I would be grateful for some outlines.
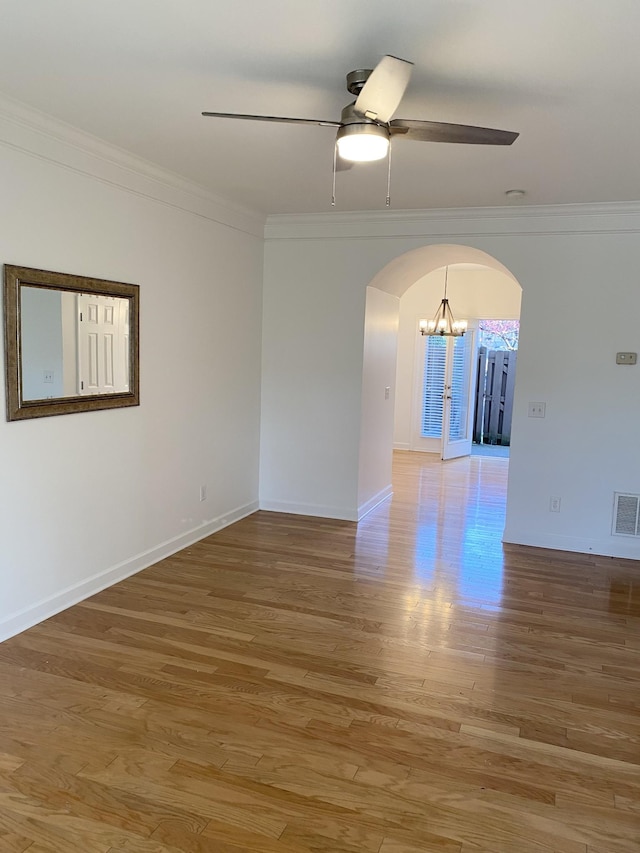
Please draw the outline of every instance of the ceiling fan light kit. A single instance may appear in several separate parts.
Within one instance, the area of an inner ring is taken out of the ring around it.
[[[353,162],[371,162],[382,159],[390,154],[390,141],[392,137],[417,141],[491,145],[512,145],[519,133],[481,127],[418,120],[392,119],[408,85],[414,63],[387,54],[374,69],[358,69],[347,74],[347,90],[357,98],[343,109],[340,121],[231,113],[203,112],[203,116],[221,118],[334,127],[338,129],[334,149],[334,190],[332,204],[335,204],[335,171],[350,167]],[[387,189],[387,207],[391,192]]]
[[[355,162],[369,162],[382,159],[387,156],[389,145],[389,134],[385,127],[372,123],[352,123],[339,128],[336,141],[339,156],[343,159]]]

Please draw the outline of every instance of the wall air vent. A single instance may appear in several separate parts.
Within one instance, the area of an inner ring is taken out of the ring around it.
[[[613,527],[612,533],[615,535],[634,536],[640,536],[640,495],[614,493],[614,502]]]

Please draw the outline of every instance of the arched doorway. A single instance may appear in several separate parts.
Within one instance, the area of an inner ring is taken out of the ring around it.
[[[396,356],[403,348],[410,353],[409,360],[415,364],[415,352],[419,342],[418,317],[413,317],[406,329],[401,328],[402,320],[401,299],[413,288],[429,291],[429,276],[446,265],[463,264],[470,271],[482,270],[485,277],[484,291],[490,292],[493,285],[486,285],[486,275],[496,273],[503,287],[515,289],[519,299],[520,285],[508,269],[489,254],[473,247],[449,244],[418,248],[397,257],[376,274],[369,284],[365,317],[362,396],[362,408],[358,503],[360,518],[391,493],[391,467],[393,446],[399,444],[398,429],[394,427],[395,419],[388,406],[389,396],[395,410],[397,394],[407,402],[409,411],[413,410],[412,397],[415,382],[414,369],[410,370],[404,387],[400,387],[396,371]],[[483,313],[469,307],[480,292],[471,288],[467,292],[467,306],[474,314]],[[427,316],[431,316],[443,294],[434,290]],[[385,387],[384,401],[379,392],[381,386]],[[487,313],[495,313],[495,308],[487,307]],[[408,438],[403,449],[411,449]],[[397,399],[401,409],[404,401]],[[406,419],[408,425],[411,419],[410,414]]]
[[[478,354],[486,328],[496,321],[518,321],[520,317],[521,288],[510,276],[484,265],[467,263],[449,265],[422,276],[400,298],[394,424],[394,448],[436,453],[444,460],[471,454],[478,411],[482,422],[482,406],[485,401],[485,377],[478,374],[487,368],[486,347],[480,360]],[[447,277],[447,292],[455,317],[469,322],[468,332],[461,338],[424,337],[418,333],[420,319],[432,316],[442,297],[445,269]],[[490,354],[492,378],[502,382],[486,383],[492,389],[494,401],[487,400],[487,416],[498,412],[500,407],[512,407],[515,357]],[[505,375],[499,377],[495,369],[497,361]],[[506,417],[504,421],[506,442],[508,438]]]

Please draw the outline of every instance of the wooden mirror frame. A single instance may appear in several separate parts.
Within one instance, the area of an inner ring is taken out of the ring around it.
[[[130,284],[10,265],[4,265],[4,319],[7,420],[10,421],[139,405],[139,286]],[[28,286],[80,293],[89,293],[129,299],[129,391],[95,395],[72,396],[35,400],[24,400],[22,389],[21,293],[20,286]]]

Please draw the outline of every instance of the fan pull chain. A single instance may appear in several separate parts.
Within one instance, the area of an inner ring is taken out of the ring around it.
[[[335,208],[336,199],[335,195],[336,191],[336,178],[337,156],[337,144],[334,145],[333,162],[333,171],[332,192],[332,196],[331,205]]]
[[[390,206],[390,191],[391,169],[391,139],[389,139],[388,154],[388,167],[387,184],[387,188],[386,207],[389,208]]]

